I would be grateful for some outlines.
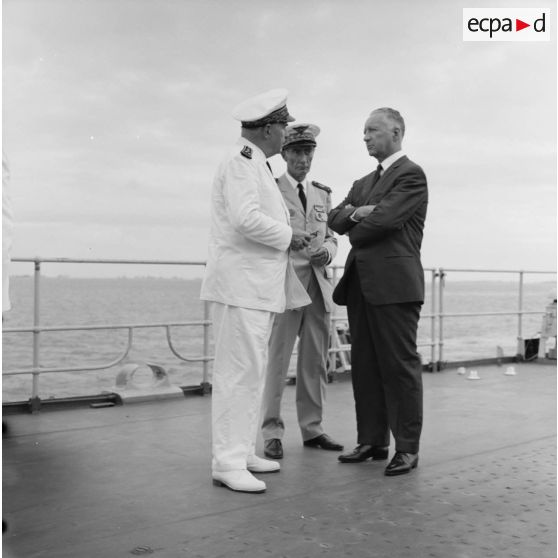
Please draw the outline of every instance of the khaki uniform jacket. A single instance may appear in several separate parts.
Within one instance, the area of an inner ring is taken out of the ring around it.
[[[319,267],[311,264],[310,259],[310,253],[323,245],[327,248],[330,254],[330,262],[334,258],[337,252],[337,240],[327,224],[328,214],[331,208],[331,196],[330,189],[316,182],[305,180],[305,188],[307,199],[307,210],[305,214],[297,192],[287,178],[285,173],[277,181],[278,186],[289,212],[292,229],[305,231],[309,233],[319,233],[312,240],[310,247],[299,251],[290,251],[289,256],[298,277],[305,289],[308,289],[311,275],[315,275],[322,293],[326,310],[331,313],[332,307],[332,294],[333,288],[332,283],[328,276],[326,266]]]

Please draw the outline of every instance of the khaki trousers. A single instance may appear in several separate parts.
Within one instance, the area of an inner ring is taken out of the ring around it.
[[[297,337],[299,337],[296,386],[296,402],[298,422],[303,440],[309,440],[323,433],[322,420],[327,380],[327,354],[329,342],[329,314],[325,309],[322,294],[314,274],[307,289],[313,303],[298,310],[289,310],[275,316],[269,347],[269,356],[262,405],[262,433],[264,440],[283,437],[285,426],[280,409],[283,392],[292,354]]]

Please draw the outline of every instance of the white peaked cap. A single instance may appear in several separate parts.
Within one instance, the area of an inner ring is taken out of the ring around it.
[[[235,107],[232,112],[233,117],[241,122],[262,125],[275,122],[293,122],[294,118],[289,114],[286,105],[288,90],[280,88],[265,92],[245,100]]]

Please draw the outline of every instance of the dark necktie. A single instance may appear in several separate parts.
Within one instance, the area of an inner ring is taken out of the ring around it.
[[[379,179],[380,179],[383,168],[381,164],[378,164],[375,174],[373,178],[372,184],[372,188],[375,186]]]
[[[266,165],[270,172],[273,177],[273,172],[271,167],[268,161],[266,161]]]
[[[303,185],[300,183],[297,184],[298,192],[298,196],[303,206],[304,210],[305,214],[306,212],[307,199],[305,194]]]

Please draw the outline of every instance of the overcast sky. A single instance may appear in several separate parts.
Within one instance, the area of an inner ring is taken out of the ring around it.
[[[399,109],[407,123],[403,149],[428,175],[430,199],[423,249],[424,267],[553,270],[556,264],[556,30],[550,42],[462,42],[462,8],[484,7],[482,2],[449,0],[371,2],[351,0],[3,0],[3,148],[9,159],[16,222],[14,256],[205,260],[208,233],[210,188],[217,162],[239,135],[239,125],[231,116],[231,109],[244,98],[278,86],[289,89],[288,109],[299,121],[314,122],[322,128],[310,177],[332,187],[334,205],[342,200],[354,180],[370,172],[378,163],[368,155],[363,140],[363,124],[371,110],[385,105]],[[80,272],[64,266],[48,266],[47,274],[70,273],[105,275],[109,268],[88,266]],[[179,270],[135,269],[129,273],[179,275]],[[525,2],[520,6],[556,9],[554,2]],[[278,155],[269,160],[277,177],[285,170]],[[349,247],[344,237],[336,263],[343,263]],[[508,7],[509,3],[494,0],[490,7]],[[120,266],[109,273],[123,274]]]

